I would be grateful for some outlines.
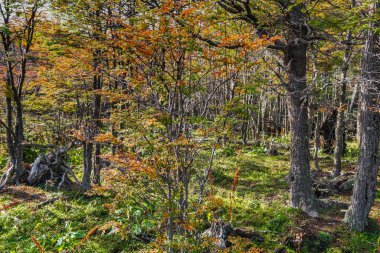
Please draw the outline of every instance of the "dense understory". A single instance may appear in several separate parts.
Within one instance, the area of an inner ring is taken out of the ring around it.
[[[263,242],[245,242],[249,247],[260,249],[266,252],[285,248],[290,252],[370,252],[377,251],[379,234],[375,218],[379,217],[380,209],[379,203],[380,195],[378,190],[376,203],[371,212],[371,224],[365,233],[352,233],[340,222],[345,213],[338,206],[320,211],[320,219],[309,218],[297,210],[288,207],[288,186],[286,180],[289,164],[288,151],[282,149],[279,156],[267,156],[262,147],[248,147],[236,153],[233,146],[218,149],[213,170],[212,198],[206,200],[205,205],[210,213],[206,215],[209,219],[220,218],[231,222],[234,227],[249,229],[258,233],[264,238]],[[47,252],[76,252],[80,248],[81,252],[142,252],[154,248],[154,244],[148,242],[158,234],[159,222],[155,210],[158,206],[145,210],[127,199],[121,199],[107,191],[95,191],[85,194],[72,191],[59,192],[47,189],[43,186],[35,188],[24,186],[12,186],[0,195],[0,252],[39,252],[32,238],[36,239]],[[357,150],[356,145],[350,143],[347,156],[343,160],[343,173],[354,169]],[[321,155],[320,164],[323,171],[330,171],[333,165],[332,156]],[[332,195],[328,199],[349,204],[350,193]],[[230,252],[241,252],[241,242],[236,238],[230,240],[234,244]],[[239,168],[238,177],[239,178],[235,193],[232,190],[236,173],[235,168]],[[80,160],[75,159],[76,150],[72,150],[71,156],[73,165],[77,164],[79,169]],[[54,197],[61,197],[56,201],[39,206],[41,202]],[[206,220],[200,229],[205,229],[211,220]],[[185,242],[180,243],[196,243],[191,241]],[[204,159],[209,159],[204,154]]]

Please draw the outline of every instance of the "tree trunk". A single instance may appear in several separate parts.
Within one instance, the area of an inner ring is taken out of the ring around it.
[[[24,137],[23,128],[23,115],[21,99],[22,99],[22,83],[19,83],[17,87],[15,84],[14,74],[12,64],[10,61],[7,61],[7,99],[6,97],[7,109],[6,111],[7,115],[7,143],[8,153],[11,161],[14,166],[14,171],[16,175],[14,179],[17,185],[19,184],[21,175],[24,169],[23,164],[23,149],[22,145]],[[15,126],[13,126],[13,109],[16,109]],[[10,45],[4,47],[7,49],[4,51],[9,52]],[[16,107],[13,107],[12,103],[12,98],[13,100]],[[4,185],[8,183],[3,181]],[[26,73],[22,72],[23,76]]]
[[[289,177],[290,187],[290,204],[292,207],[299,208],[312,217],[318,217],[315,205],[315,199],[312,190],[312,181],[310,171],[309,156],[310,158],[309,143],[308,112],[307,84],[306,83],[306,60],[307,44],[291,42],[285,51],[284,63],[288,68],[288,74],[289,82],[287,98],[289,109],[290,130],[292,135],[291,150],[291,165]]]
[[[91,186],[91,181],[95,184],[100,184],[100,161],[101,147],[100,143],[94,143],[94,137],[100,133],[101,125],[101,121],[100,117],[101,113],[101,95],[97,93],[102,87],[101,73],[100,66],[101,52],[97,48],[93,55],[93,71],[94,71],[92,92],[94,92],[93,101],[93,106],[90,119],[87,119],[86,133],[86,139],[83,146],[84,164],[84,172],[82,180],[82,186],[84,190],[88,190]],[[95,40],[98,40],[98,36],[95,36]],[[97,11],[97,15],[99,14]]]
[[[23,158],[23,153],[24,129],[22,100],[23,90],[23,86],[26,79],[28,56],[32,45],[36,20],[36,14],[40,4],[37,0],[33,5],[29,5],[27,11],[24,5],[21,9],[11,1],[4,1],[1,10],[1,22],[4,27],[16,27],[19,25],[13,24],[13,14],[20,11],[27,18],[27,22],[23,24],[15,30],[1,33],[0,43],[2,46],[2,52],[8,56],[2,59],[5,66],[6,76],[6,124],[2,124],[6,129],[8,154],[13,167],[12,173],[16,174],[14,181],[19,185],[21,175],[24,171]],[[1,188],[11,182],[5,181],[1,182]],[[15,109],[15,119],[13,120],[13,109]],[[18,47],[19,44],[23,46]]]
[[[98,143],[95,144],[94,153],[94,158],[93,156],[94,164],[94,171],[92,181],[95,184],[100,185],[100,174],[101,166],[100,161],[101,149],[101,145]]]
[[[21,94],[19,94],[16,101],[16,118],[15,135],[14,142],[15,160],[16,176],[15,178],[16,184],[20,184],[20,177],[24,170],[23,159],[23,148],[22,144],[24,140],[23,123],[23,114],[21,100]]]
[[[88,140],[83,143],[83,150],[84,164],[84,168],[82,180],[82,187],[84,190],[88,190],[91,186],[91,182],[92,164],[92,157],[93,145],[91,141],[92,140]]]
[[[317,112],[317,119],[315,129],[315,133],[314,139],[315,137],[314,157],[314,165],[316,170],[318,171],[322,171],[319,164],[319,158],[318,153],[319,155],[320,141],[320,131],[321,113],[319,112]]]
[[[323,143],[323,152],[329,154],[333,154],[334,150],[335,132],[337,117],[338,112],[335,108],[327,113],[322,123],[321,122],[320,132],[323,137],[324,142]]]
[[[344,149],[345,137],[344,133],[345,129],[344,125],[345,123],[344,116],[345,118],[345,111],[347,107],[346,100],[347,80],[347,76],[348,72],[352,46],[351,45],[351,31],[348,31],[347,37],[346,39],[347,43],[345,47],[344,63],[343,64],[342,71],[341,88],[339,98],[339,104],[337,116],[337,121],[335,131],[335,140],[336,140],[334,152],[334,169],[331,176],[336,177],[341,174],[341,162]],[[353,0],[353,6],[356,4]]]
[[[368,31],[367,35],[362,64],[362,77],[360,91],[360,106],[359,119],[361,127],[360,130],[360,147],[356,178],[350,206],[345,216],[344,222],[353,230],[359,231],[363,231],[368,222],[369,214],[375,199],[376,193],[376,187],[378,170],[380,161],[379,156],[380,124],[379,98],[380,90],[380,38],[378,30],[380,27],[380,20],[375,22],[372,22]],[[371,8],[372,15],[379,13],[380,7],[380,3],[378,0]]]
[[[6,108],[7,121],[6,124],[7,126],[6,131],[7,149],[11,164],[15,164],[16,157],[15,159],[15,157],[14,144],[13,146],[14,138],[13,125],[12,112],[13,108],[12,105],[12,101],[10,97],[7,97],[11,95],[9,94],[7,94],[6,103],[7,107]],[[10,89],[8,85],[7,87],[9,89]]]
[[[99,185],[100,183],[100,171],[101,167],[100,166],[101,144],[99,143],[95,143],[94,155],[93,160],[93,168],[94,172],[92,182]],[[99,94],[95,94],[94,97],[94,107],[93,118],[95,122],[96,129],[95,134],[96,135],[100,133],[101,125],[101,121],[100,117],[101,111],[101,95]],[[94,87],[93,87],[95,92],[101,89],[102,84],[101,83],[101,78],[99,72],[94,78]]]

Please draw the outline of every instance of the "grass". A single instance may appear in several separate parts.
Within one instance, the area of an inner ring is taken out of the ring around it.
[[[265,155],[260,148],[247,148],[239,153],[231,149],[218,153],[215,159],[213,170],[213,193],[222,203],[218,217],[229,221],[236,227],[254,230],[264,237],[264,242],[256,245],[267,253],[284,247],[290,252],[377,252],[380,234],[375,220],[373,220],[368,231],[364,233],[351,233],[341,223],[342,213],[340,208],[322,211],[320,219],[309,219],[300,212],[287,206],[288,196],[288,187],[285,179],[289,166],[289,156],[284,152],[279,156],[270,157]],[[34,237],[47,252],[78,252],[79,247],[82,252],[137,252],[147,246],[144,242],[135,238],[134,234],[150,228],[154,222],[154,216],[147,220],[137,207],[127,206],[111,212],[109,207],[114,201],[113,196],[88,196],[71,192],[56,192],[23,186],[14,188],[0,196],[0,208],[17,201],[18,203],[0,212],[0,252],[40,252],[30,238]],[[355,161],[355,144],[349,144],[350,151],[344,159],[344,168],[353,168]],[[54,196],[62,196],[59,200],[34,211],[35,204]],[[321,167],[326,170],[332,169],[332,158],[324,154],[321,158]],[[371,214],[373,218],[379,217],[379,206],[377,202]],[[232,190],[236,173],[238,168],[238,184],[234,193]],[[349,202],[349,196],[334,196],[334,199]],[[296,236],[303,237],[302,243],[293,242]],[[380,200],[378,191],[376,201]]]
[[[296,218],[299,212],[298,211],[287,207],[288,194],[287,193],[287,185],[285,179],[289,162],[285,156],[269,157],[262,154],[257,154],[253,151],[247,151],[236,156],[221,158],[216,161],[215,166],[216,173],[215,178],[215,187],[217,190],[217,195],[227,200],[225,205],[230,205],[229,200],[236,168],[239,168],[239,182],[232,200],[233,204],[231,222],[237,227],[243,227],[252,229],[264,235],[266,239],[263,245],[259,245],[267,249],[272,249],[281,244],[282,240],[293,223],[291,220]]]

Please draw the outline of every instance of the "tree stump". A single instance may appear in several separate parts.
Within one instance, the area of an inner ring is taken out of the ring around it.
[[[230,223],[226,223],[220,220],[212,223],[210,228],[203,232],[202,237],[216,238],[217,240],[215,244],[215,246],[221,249],[225,249],[233,245],[228,240],[229,235],[230,236],[234,236],[244,238],[257,243],[262,243],[265,239],[257,233],[246,229],[234,228]]]
[[[25,167],[21,175],[21,182],[30,185],[36,185],[40,183],[48,183],[59,189],[64,186],[73,184],[72,178],[76,183],[80,184],[79,180],[78,180],[73,172],[66,163],[68,158],[67,151],[73,146],[74,142],[66,146],[59,148],[52,152],[48,154],[40,154],[31,165],[30,171]],[[15,171],[14,166],[10,162],[9,167],[5,173],[1,176],[0,181],[0,190],[7,185],[15,184]]]

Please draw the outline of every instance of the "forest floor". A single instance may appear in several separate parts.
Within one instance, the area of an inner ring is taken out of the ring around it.
[[[214,196],[222,201],[221,216],[230,220],[234,227],[254,230],[265,239],[254,246],[266,252],[330,252],[377,252],[379,242],[378,217],[380,217],[380,192],[378,191],[375,205],[371,213],[372,221],[366,233],[351,233],[341,223],[344,213],[341,208],[327,208],[321,211],[319,218],[312,219],[287,206],[288,196],[288,187],[285,179],[289,166],[289,154],[283,150],[279,156],[267,156],[262,148],[250,147],[235,153],[233,149],[227,149],[216,156],[214,166],[212,192]],[[119,210],[111,212],[109,207],[113,200],[112,196],[88,195],[72,192],[59,192],[25,186],[12,186],[0,195],[0,252],[40,252],[35,244],[39,244],[47,252],[79,252],[111,252],[142,252],[145,244],[141,237],[125,237],[115,224],[130,221],[129,215],[123,216]],[[330,155],[321,155],[320,163],[325,173],[332,169],[333,161]],[[344,160],[344,170],[351,170],[355,167],[356,152],[349,153]],[[339,202],[348,203],[350,199],[350,194],[338,194],[328,198]],[[142,231],[138,226],[140,218],[136,216],[132,228],[138,233]],[[235,191],[232,190],[236,173],[238,167],[238,183]],[[57,201],[49,203],[43,202],[53,198]]]

